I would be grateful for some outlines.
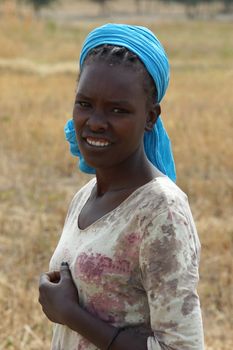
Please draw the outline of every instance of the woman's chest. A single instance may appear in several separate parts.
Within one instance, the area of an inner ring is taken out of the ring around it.
[[[130,220],[121,218],[117,221],[113,219],[106,217],[106,219],[91,226],[86,230],[80,230],[76,225],[76,229],[67,225],[64,229],[63,234],[51,260],[50,269],[58,269],[62,261],[68,261],[74,281],[79,289],[88,285],[95,285],[99,288],[105,286],[114,286],[118,288],[133,280],[137,280],[140,274],[139,270],[139,256],[140,244],[142,237],[142,232],[135,218]]]

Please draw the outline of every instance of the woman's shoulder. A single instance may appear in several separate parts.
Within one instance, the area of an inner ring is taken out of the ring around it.
[[[96,180],[97,179],[93,178],[92,179],[78,190],[74,195],[69,206],[68,215],[69,216],[72,212],[76,211],[79,207],[82,207],[88,198],[96,182]]]
[[[139,194],[141,206],[143,208],[152,211],[158,215],[163,212],[172,209],[176,211],[183,211],[185,207],[188,207],[188,199],[186,194],[171,180],[165,176],[160,176],[162,177],[157,177],[152,180],[142,187]]]
[[[89,194],[93,188],[96,182],[96,178],[95,177],[93,178],[80,188],[74,195],[72,201],[76,201],[78,199],[79,201],[79,199],[87,194]]]

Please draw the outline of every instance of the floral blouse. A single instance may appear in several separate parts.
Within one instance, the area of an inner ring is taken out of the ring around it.
[[[96,182],[94,178],[76,194],[71,203],[60,240],[50,262],[50,270],[59,270],[62,261],[68,261],[73,279],[79,293],[80,305],[90,313],[110,324],[120,328],[129,326],[147,332],[147,350],[204,350],[202,319],[199,300],[196,290],[198,279],[198,269],[200,245],[186,195],[170,180],[166,177],[158,177],[149,182],[136,190],[117,207],[83,230],[78,227],[78,217]],[[67,327],[59,324],[55,324],[52,343],[52,350],[97,350],[98,348],[80,335]]]

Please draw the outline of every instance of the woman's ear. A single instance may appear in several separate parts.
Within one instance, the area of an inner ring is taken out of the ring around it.
[[[145,130],[146,131],[151,131],[153,129],[154,125],[156,122],[161,113],[161,108],[159,102],[152,107],[154,108],[148,111],[148,116],[146,121]]]

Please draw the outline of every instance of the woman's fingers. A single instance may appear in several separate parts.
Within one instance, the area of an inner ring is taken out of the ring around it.
[[[53,272],[48,272],[47,274],[50,280],[50,282],[57,283],[59,282],[61,277],[60,275],[60,271],[51,271]]]
[[[54,283],[58,283],[60,280],[60,271],[52,271],[50,272],[42,273],[39,280],[39,286],[41,286],[43,284]]]

